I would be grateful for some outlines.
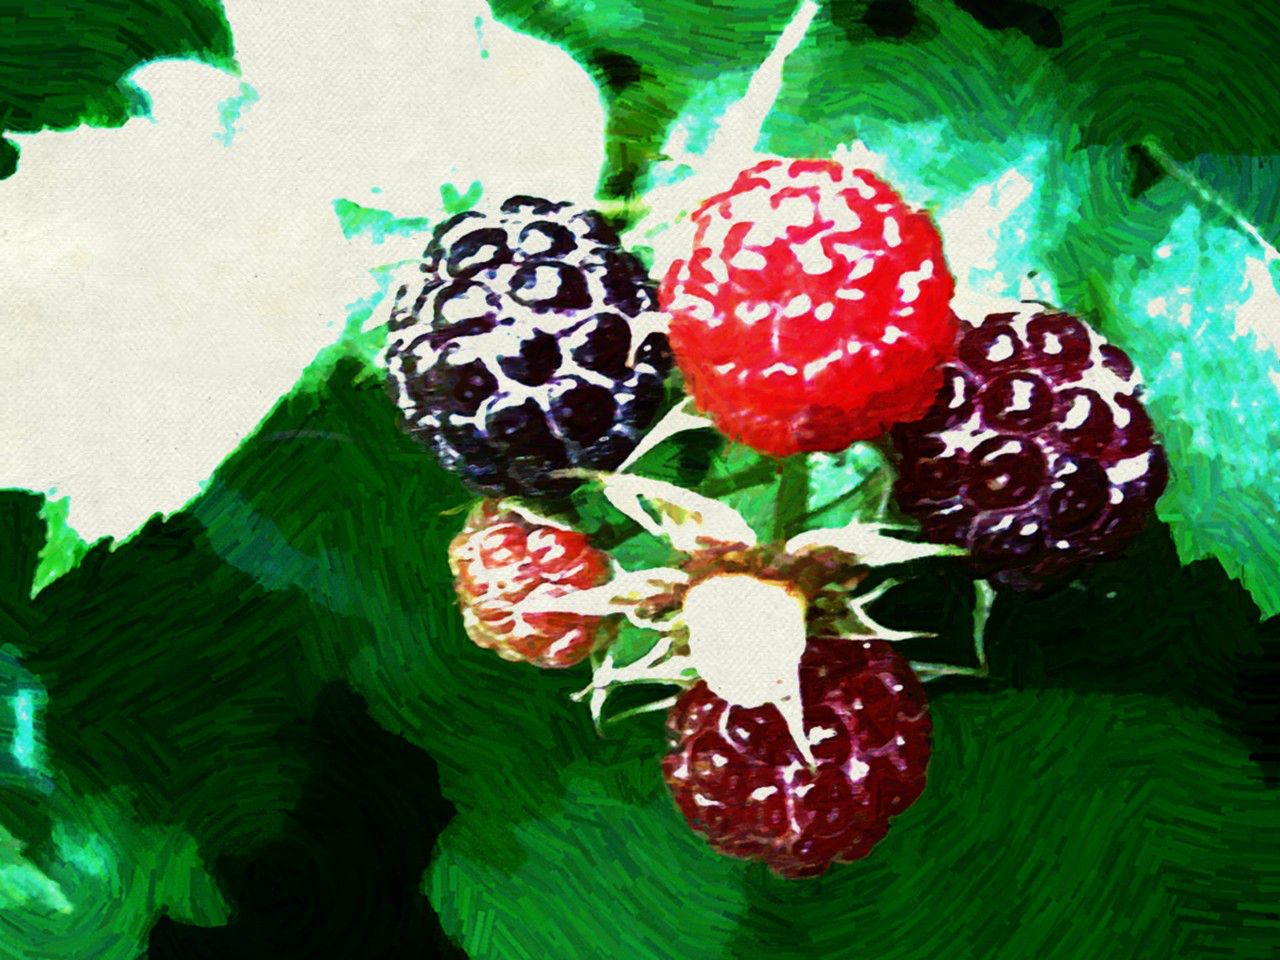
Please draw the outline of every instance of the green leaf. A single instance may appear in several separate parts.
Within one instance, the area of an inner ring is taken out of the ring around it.
[[[29,609],[36,568],[39,564],[42,547],[48,542],[47,525],[44,515],[47,508],[47,499],[28,491],[0,490],[0,598],[0,627],[7,628],[5,633],[17,633],[17,627],[6,619],[19,617]]]
[[[854,520],[870,521],[883,519],[889,506],[891,490],[895,474],[883,452],[875,446],[867,443],[857,443],[837,454],[821,453],[808,455],[809,495],[809,511],[803,525],[806,529],[843,526]]]
[[[698,429],[680,432],[666,440],[640,458],[632,467],[630,472],[687,487],[694,487],[705,477],[717,455],[721,453],[726,442],[724,436],[714,429]],[[672,396],[677,402],[685,400],[687,395],[682,390]]]
[[[505,960],[535,956],[597,958],[669,958],[675,943],[683,956],[728,957],[748,907],[739,864],[713,855],[682,823],[657,770],[656,760],[633,747],[624,759],[606,760],[597,753],[557,771],[537,772],[522,764],[520,791],[507,804],[476,812],[450,827],[424,885],[447,930],[471,956]],[[499,856],[492,847],[499,837],[507,849]],[[535,818],[528,813],[545,805]],[[657,747],[645,738],[649,751]]]
[[[721,456],[714,461],[699,491],[705,495],[724,502],[735,509],[755,532],[762,542],[772,539],[773,529],[774,506],[779,485],[779,469],[777,460],[763,456],[745,445],[732,443],[726,445]]]
[[[949,695],[934,701],[936,733],[928,786],[921,800],[898,820],[870,857],[809,884],[780,881],[758,870],[747,877],[752,907],[736,945],[755,957],[912,958],[971,950],[1002,956],[1125,958],[1169,952],[1201,956],[1226,939],[1241,955],[1261,958],[1280,941],[1280,925],[1265,905],[1277,890],[1275,848],[1280,824],[1269,809],[1269,795],[1242,752],[1205,712],[1148,696],[1087,696],[1064,690]],[[1093,882],[1097,865],[1106,862],[1106,882]],[[1239,857],[1253,843],[1258,855]]]
[[[344,691],[350,661],[371,632],[361,614],[367,601],[383,606],[385,622],[415,653],[432,631],[432,618],[418,604],[433,591],[403,559],[420,537],[424,516],[444,533],[430,544],[439,560],[462,518],[440,511],[467,498],[459,486],[430,469],[431,457],[402,433],[380,383],[360,379],[370,419],[351,417],[351,395],[330,389],[325,416],[307,392],[285,403],[246,448],[249,458],[233,457],[189,513],[153,523],[114,550],[96,546],[79,566],[35,597],[29,630],[16,636],[27,667],[46,687],[45,728],[28,739],[16,701],[24,686],[0,684],[0,706],[15,710],[0,717],[0,747],[50,768],[58,790],[53,799],[40,794],[19,764],[0,764],[0,825],[24,842],[23,856],[57,885],[75,910],[56,929],[32,908],[12,911],[14,956],[139,956],[159,915],[183,945],[177,955],[251,955],[267,930],[291,929],[291,946],[280,955],[358,954],[367,930],[400,923],[408,944],[434,956],[430,907],[414,890],[449,808],[439,793],[439,776],[429,755],[377,725],[360,699]],[[389,474],[412,500],[413,519],[396,512],[394,528],[384,529],[376,494]],[[210,884],[235,901],[235,913],[197,910],[184,884]],[[371,590],[357,589],[348,561],[357,558],[362,570],[377,570]],[[362,374],[361,364],[348,360],[337,367],[348,390]],[[286,882],[299,898],[282,904],[269,890]],[[397,445],[410,466],[408,472],[395,471]],[[91,852],[109,850],[106,874]]]
[[[609,549],[609,555],[625,569],[629,571],[640,570],[670,565],[674,557],[673,547],[663,539],[644,531],[641,531]]]
[[[786,543],[808,512],[810,482],[808,470],[807,457],[798,454],[779,461],[779,474],[773,509],[774,514],[771,529],[771,541]]]
[[[1266,616],[1280,612],[1280,522],[1273,507],[1280,481],[1280,271],[1276,270],[1280,255],[1202,202],[1186,203],[1146,263],[1130,258],[1119,264],[1109,288],[1114,336],[1138,362],[1147,383],[1147,403],[1172,462],[1170,485],[1159,506],[1160,516],[1170,524],[1184,562],[1212,555],[1247,586]]]
[[[139,823],[127,791],[80,796],[67,793],[63,784],[53,794],[41,796],[39,807],[24,810],[49,820],[47,839],[37,844],[22,844],[0,823],[0,913],[5,936],[0,937],[0,957],[4,960],[61,960],[89,956],[113,960],[133,960],[146,949],[149,930],[160,912],[201,925],[225,923],[230,910],[191,836],[175,826],[150,826]],[[8,796],[0,805],[0,822],[24,814]]]
[[[619,625],[617,635],[609,648],[610,657],[616,667],[624,667],[639,660],[655,648],[662,640],[662,636],[656,631],[639,627],[627,620],[622,620]]]
[[[69,497],[58,499],[46,498],[39,513],[44,522],[47,533],[46,541],[39,554],[39,562],[35,570],[31,590],[33,596],[49,584],[70,570],[75,568],[88,551],[88,545],[68,523]]]
[[[408,218],[398,217],[392,212],[340,199],[334,201],[333,206],[344,236],[348,239],[361,234],[368,234],[372,244],[381,244],[387,237],[422,234],[431,224],[426,217]]]
[[[950,696],[936,704],[938,732],[929,786],[920,802],[901,818],[870,858],[807,882],[777,880],[760,869],[709,854],[686,828],[660,783],[653,758],[609,764],[593,757],[565,770],[543,788],[559,797],[554,809],[531,821],[520,818],[524,803],[464,817],[445,833],[445,850],[432,868],[427,888],[450,930],[473,955],[497,959],[542,956],[667,958],[673,941],[691,955],[800,959],[945,955],[961,943],[1009,956],[1131,958],[1189,943],[1204,951],[1225,938],[1244,956],[1264,958],[1280,936],[1265,907],[1273,895],[1277,828],[1266,791],[1250,774],[1249,763],[1205,714],[1150,697],[1084,696],[1065,691]],[[513,866],[496,864],[487,839],[501,835],[519,851]],[[1108,883],[1081,883],[1100,862],[1108,863]],[[1234,811],[1224,845],[1217,834],[1224,806]],[[1260,855],[1241,862],[1235,853],[1253,844]],[[1045,738],[1070,747],[1045,752]],[[519,824],[506,832],[508,812]]]

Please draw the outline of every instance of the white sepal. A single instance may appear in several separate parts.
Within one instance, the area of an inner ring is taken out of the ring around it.
[[[614,666],[612,651],[607,651],[604,660],[595,667],[590,685],[573,695],[572,699],[579,702],[587,698],[595,727],[600,730],[603,706],[611,690],[618,686],[631,683],[661,683],[689,686],[697,681],[687,657],[673,655],[674,638],[667,638],[660,642],[644,657],[624,667]]]
[[[617,469],[617,473],[625,473],[647,453],[669,438],[683,432],[696,429],[714,428],[714,423],[704,415],[691,411],[693,404],[692,398],[688,398],[672,408],[657,424],[652,427],[622,464]]]
[[[680,617],[687,628],[691,663],[712,692],[731,704],[749,708],[771,703],[778,708],[800,752],[810,764],[814,761],[803,727],[799,666],[807,644],[806,599],[780,583],[765,581],[743,573],[713,576],[694,585],[687,593]]]
[[[886,535],[886,531],[905,529],[884,524],[870,523],[855,520],[842,527],[811,530],[800,534],[788,541],[785,548],[788,553],[798,554],[811,549],[831,548],[856,556],[868,566],[874,567],[938,556],[964,556],[964,550],[952,546],[909,542]]]
[[[649,533],[667,539],[677,551],[692,552],[706,546],[710,542],[754,546],[756,542],[755,532],[732,507],[671,483],[629,474],[602,474],[599,478],[605,496],[613,506]],[[645,505],[653,508],[660,518],[655,521]]]

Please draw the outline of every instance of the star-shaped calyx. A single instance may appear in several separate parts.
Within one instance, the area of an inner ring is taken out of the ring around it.
[[[765,543],[733,507],[678,485],[628,472],[645,452],[675,433],[709,425],[682,405],[662,421],[622,470],[592,477],[607,501],[647,532],[666,541],[674,551],[672,565],[632,571],[617,569],[608,584],[551,598],[531,598],[516,609],[520,614],[569,613],[592,616],[619,615],[660,635],[652,650],[636,661],[620,666],[609,648],[597,659],[592,684],[583,692],[598,723],[607,693],[618,686],[646,681],[687,686],[703,679],[713,693],[734,705],[753,708],[773,703],[784,719],[802,755],[812,761],[812,752],[804,731],[798,666],[810,635],[897,641],[925,634],[899,632],[876,622],[866,608],[893,583],[858,593],[873,569],[929,557],[958,554],[955,548],[907,541],[894,535],[905,530],[892,524],[854,520],[841,527],[812,529],[786,539]],[[956,672],[955,668],[928,664],[921,674]]]

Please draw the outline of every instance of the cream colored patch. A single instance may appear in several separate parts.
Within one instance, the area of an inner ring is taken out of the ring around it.
[[[733,704],[746,707],[774,704],[779,710],[799,750],[810,763],[814,763],[811,749],[803,728],[803,710],[799,680],[799,665],[806,646],[806,604],[803,598],[783,585],[742,574],[728,574],[709,578],[688,589],[681,614],[687,628],[691,663],[712,692]]]
[[[806,641],[805,624],[805,600],[780,584],[741,574],[725,574],[699,582],[688,590],[681,615],[688,629],[690,655],[695,666],[714,693],[735,704],[750,707],[772,702],[790,691]]]
[[[369,268],[420,254],[421,238],[344,239],[332,203],[341,198],[405,216],[440,216],[440,186],[481,181],[489,200],[525,192],[590,203],[603,160],[603,110],[595,84],[563,50],[496,24],[480,0],[375,0],[345,8],[342,30],[301,0],[226,0],[244,80],[260,97],[243,111],[227,146],[219,105],[241,92],[241,78],[192,61],[158,61],[133,72],[131,82],[148,93],[154,113],[117,129],[83,128],[18,137],[22,152],[18,173],[0,184],[0,268],[5,348],[0,353],[0,484],[70,496],[69,523],[87,539],[128,535],[152,513],[179,509],[343,329],[349,305],[376,292]]]

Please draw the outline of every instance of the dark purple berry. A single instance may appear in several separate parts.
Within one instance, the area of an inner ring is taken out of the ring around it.
[[[1069,533],[1088,528],[1098,520],[1108,503],[1110,486],[1106,473],[1096,460],[1062,457],[1057,474],[1051,485],[1052,490],[1049,500],[1049,519],[1051,527],[1060,532]]]
[[[541,448],[551,449],[555,447],[555,440],[547,424],[544,411],[534,400],[529,399],[518,405],[491,408],[486,423],[488,437],[494,442],[502,445],[507,451],[517,453],[535,453]]]
[[[1065,445],[1073,452],[1096,456],[1109,448],[1113,440],[1115,421],[1111,405],[1092,389],[1071,388],[1058,391],[1058,421],[1059,435]]]
[[[518,243],[520,252],[528,257],[553,258],[565,256],[572,252],[577,243],[577,238],[567,226],[546,220],[538,220],[526,226],[519,232]]]
[[[1023,562],[1041,553],[1044,534],[1043,525],[1034,515],[1025,517],[1014,514],[1002,514],[998,518],[988,515],[976,521],[971,532],[972,540],[971,548],[974,561],[978,564],[998,570],[1010,566],[1021,566]]]
[[[1122,350],[1110,344],[1103,344],[1099,350],[1104,366],[1123,380],[1128,380],[1135,374],[1135,368],[1133,362]]]
[[[587,369],[615,378],[623,376],[628,366],[632,338],[630,326],[622,317],[616,314],[602,313],[586,321],[582,328],[584,335],[583,342],[573,350],[573,357],[578,364]]]
[[[667,338],[664,334],[656,333],[650,333],[640,344],[636,352],[636,365],[641,366],[647,366],[656,371],[669,369],[675,360]]]
[[[501,302],[482,284],[464,280],[442,285],[437,284],[427,298],[428,309],[432,318],[431,332],[433,345],[489,331],[496,323]],[[413,321],[400,318],[398,328],[416,332],[419,328],[411,325]]]
[[[561,313],[586,309],[592,302],[586,278],[578,269],[564,264],[539,260],[521,264],[511,282],[510,295],[516,302],[539,311],[553,311]]]
[[[1041,370],[1081,370],[1090,363],[1093,344],[1089,331],[1079,319],[1063,313],[1040,313],[1030,318],[1027,323],[1028,362]]]
[[[511,260],[511,252],[508,248],[506,231],[496,228],[479,228],[465,235],[450,248],[447,259],[447,271],[453,277],[469,277],[483,270],[491,269]]]
[[[919,422],[897,426],[892,433],[900,471],[895,490],[900,507],[920,521],[927,538],[967,548],[974,571],[1012,588],[1038,588],[1093,560],[1116,555],[1141,530],[1168,482],[1167,464],[1141,400],[1141,380],[1130,359],[1075,316],[1029,306],[1018,312],[994,314],[963,330],[957,348],[958,360],[947,366],[945,384],[929,414]]]
[[[552,416],[563,437],[581,445],[588,445],[605,434],[613,422],[616,406],[611,391],[604,387],[578,382],[572,384],[552,400]]]
[[[501,206],[499,211],[503,214],[514,214],[522,217],[535,216],[550,216],[569,206],[568,202],[553,202],[543,198],[525,195],[518,195],[508,198]],[[471,211],[468,215],[483,216]]]
[[[391,315],[387,362],[391,386],[410,432],[430,446],[442,464],[480,493],[562,498],[581,481],[570,468],[611,469],[623,461],[659,413],[673,359],[654,306],[653,285],[640,261],[619,246],[618,236],[599,213],[535,197],[510,197],[496,214],[464,213],[445,221],[434,232],[421,264],[422,280],[400,289]]]
[[[496,387],[496,381],[483,362],[476,360],[460,365],[440,364],[431,370],[428,376],[421,378],[416,385],[421,392],[414,392],[414,399],[420,402],[430,402],[433,393],[442,400],[452,413],[468,416],[475,414]]]

